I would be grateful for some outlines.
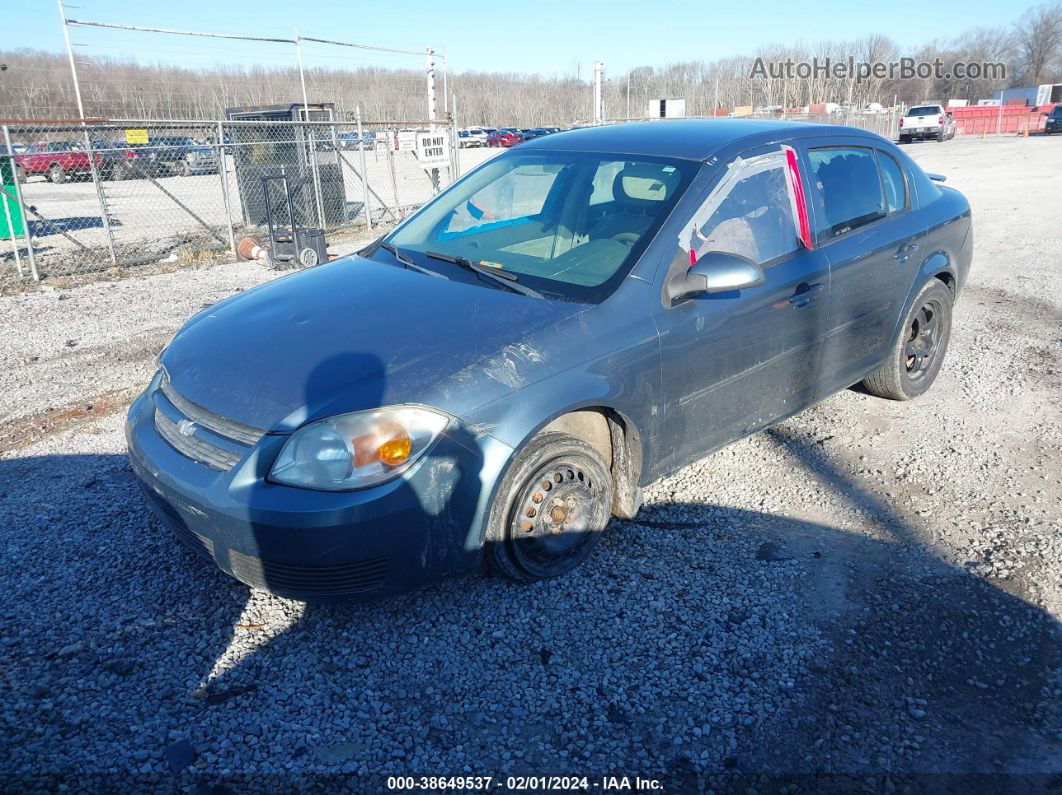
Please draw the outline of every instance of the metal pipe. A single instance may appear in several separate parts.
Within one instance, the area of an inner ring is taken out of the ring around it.
[[[358,142],[360,153],[361,177],[363,192],[363,198],[366,222],[369,230],[373,228],[366,167],[365,145],[360,104],[356,104],[356,119],[358,135]]]
[[[113,233],[106,204],[106,199],[102,184],[102,180],[96,162],[95,155],[87,127],[83,127],[83,135],[87,152],[91,175],[101,213],[101,219],[105,232],[109,255],[113,266],[117,267],[118,263],[115,249]]]
[[[226,244],[226,240],[221,237],[217,232],[198,215],[163,186],[146,170],[141,173],[164,194],[201,225],[216,239],[223,244]]]
[[[23,212],[24,224],[24,233],[27,245],[31,276],[34,281],[40,281],[39,274],[36,265],[35,255],[26,204],[21,190],[21,186],[16,173],[14,181],[16,199]],[[2,126],[6,149],[9,153],[13,152],[9,128],[6,124]]]
[[[225,148],[223,124],[220,120],[217,124],[217,147],[219,170],[222,192],[223,204],[227,223],[230,246],[234,255],[238,257],[238,253],[235,239],[234,228],[231,213],[230,197],[227,176],[227,165]]]

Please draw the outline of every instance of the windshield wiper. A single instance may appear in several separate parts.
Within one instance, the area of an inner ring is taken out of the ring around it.
[[[438,278],[447,279],[445,275],[436,271],[426,268],[417,264],[407,255],[391,244],[386,242],[380,242],[379,247],[383,248],[393,254],[397,260],[407,268]]]
[[[454,256],[444,253],[427,251],[425,256],[456,264],[481,276],[489,279],[503,287],[526,296],[543,299],[545,298],[541,293],[529,287],[518,283],[518,277],[512,273],[487,267],[460,256]]]

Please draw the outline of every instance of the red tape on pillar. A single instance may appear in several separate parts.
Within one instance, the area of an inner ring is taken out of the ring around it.
[[[810,250],[814,248],[810,229],[810,225],[803,185],[795,151],[791,148],[786,148],[785,153],[790,175],[790,181],[794,195],[800,239],[805,247]]]

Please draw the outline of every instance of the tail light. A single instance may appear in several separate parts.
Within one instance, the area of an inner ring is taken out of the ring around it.
[[[902,117],[899,120],[899,128],[903,128],[904,124],[904,121]]]
[[[944,117],[942,114],[938,119],[938,124],[942,126],[943,126],[945,122]]]

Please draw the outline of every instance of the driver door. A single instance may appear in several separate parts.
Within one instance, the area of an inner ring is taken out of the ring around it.
[[[667,276],[686,271],[693,257],[715,250],[743,257],[762,267],[765,279],[762,285],[729,292],[692,295],[664,302],[657,319],[661,340],[661,370],[664,405],[660,423],[661,449],[670,451],[661,463],[663,471],[676,468],[811,404],[817,397],[821,353],[828,317],[830,272],[826,257],[811,248],[805,220],[803,240],[792,181],[800,178],[795,167],[790,169],[785,151],[775,147],[773,152],[756,152],[735,159],[688,224]]]

